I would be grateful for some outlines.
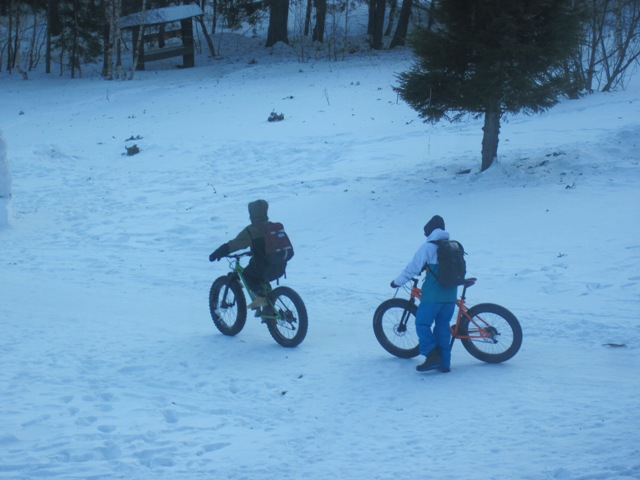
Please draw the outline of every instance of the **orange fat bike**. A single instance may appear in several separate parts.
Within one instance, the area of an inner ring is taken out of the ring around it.
[[[483,303],[468,308],[465,303],[467,289],[476,283],[477,278],[469,278],[464,281],[461,297],[455,302],[458,308],[455,324],[451,325],[451,347],[458,338],[466,350],[476,359],[489,363],[500,363],[511,359],[521,347],[523,335],[521,326],[515,315],[502,306],[490,303]],[[394,297],[381,303],[374,313],[373,322],[374,333],[381,346],[392,355],[402,358],[412,358],[419,355],[419,342],[415,326],[415,319],[421,292],[418,286],[418,278],[413,278],[411,287],[404,287],[411,297],[407,299]]]

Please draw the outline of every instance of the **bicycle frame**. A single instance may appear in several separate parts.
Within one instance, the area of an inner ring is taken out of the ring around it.
[[[487,339],[495,343],[497,343],[493,336],[493,332],[489,329],[490,325],[479,317],[477,317],[484,326],[481,326],[476,319],[468,314],[468,309],[465,304],[466,298],[466,289],[474,285],[477,280],[476,278],[468,278],[463,285],[463,289],[460,298],[455,301],[458,311],[456,318],[456,323],[450,327],[452,336],[451,343],[451,347],[456,339]],[[421,290],[418,286],[419,278],[412,278],[413,284],[410,290],[410,302],[413,303],[421,299]],[[477,329],[475,334],[464,334],[459,333],[459,329],[463,316],[467,318],[470,324],[473,324]],[[403,314],[402,323],[406,329],[406,321]]]
[[[255,300],[255,295],[252,290],[248,288],[246,281],[243,274],[244,268],[240,263],[240,258],[243,256],[249,256],[249,253],[245,253],[241,254],[236,254],[228,255],[232,260],[229,262],[231,267],[231,271],[228,276],[232,277],[237,276],[240,280],[243,286],[248,293],[251,300]],[[228,291],[228,285],[225,291],[223,299],[225,298]]]
[[[232,258],[229,262],[231,268],[230,277],[238,277],[240,280],[242,285],[248,294],[251,301],[255,300],[256,295],[248,286],[243,274],[244,268],[240,263],[240,258],[244,256],[251,256],[251,252],[244,252],[237,254],[231,254],[226,257]],[[259,315],[263,318],[270,318],[276,319],[276,316],[267,314],[264,311]],[[225,288],[223,298],[226,303],[227,294],[229,289],[230,281]],[[270,298],[267,295],[267,299],[272,310],[273,310],[274,306]],[[271,286],[267,282],[268,289],[271,290]]]

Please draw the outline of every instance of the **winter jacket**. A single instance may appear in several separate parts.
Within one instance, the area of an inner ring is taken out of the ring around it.
[[[446,288],[441,286],[432,272],[438,275],[437,254],[437,244],[429,243],[433,241],[448,240],[450,237],[449,233],[441,229],[435,229],[429,236],[424,244],[418,249],[413,258],[398,277],[393,281],[397,285],[403,285],[415,277],[419,276],[426,265],[429,267],[426,274],[422,287],[422,293],[421,302],[438,303],[451,303],[456,301],[457,297],[457,287]]]

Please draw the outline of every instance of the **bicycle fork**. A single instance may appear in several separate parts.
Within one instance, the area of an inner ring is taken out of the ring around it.
[[[397,324],[396,329],[396,333],[405,333],[407,330],[407,324],[411,314],[410,313],[408,309],[405,309],[402,314],[401,321]]]
[[[221,308],[229,308],[234,306],[235,302],[235,296],[233,302],[229,303],[227,300],[228,294],[231,284],[237,280],[238,276],[236,273],[230,273],[228,276],[228,280],[225,285],[221,303]]]

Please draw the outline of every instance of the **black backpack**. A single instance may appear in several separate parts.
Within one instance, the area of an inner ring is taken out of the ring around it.
[[[438,264],[438,274],[433,273],[440,285],[446,288],[455,287],[464,284],[466,272],[466,263],[464,258],[465,252],[463,246],[458,242],[454,240],[442,240],[438,241],[430,241],[438,246],[437,254]]]

